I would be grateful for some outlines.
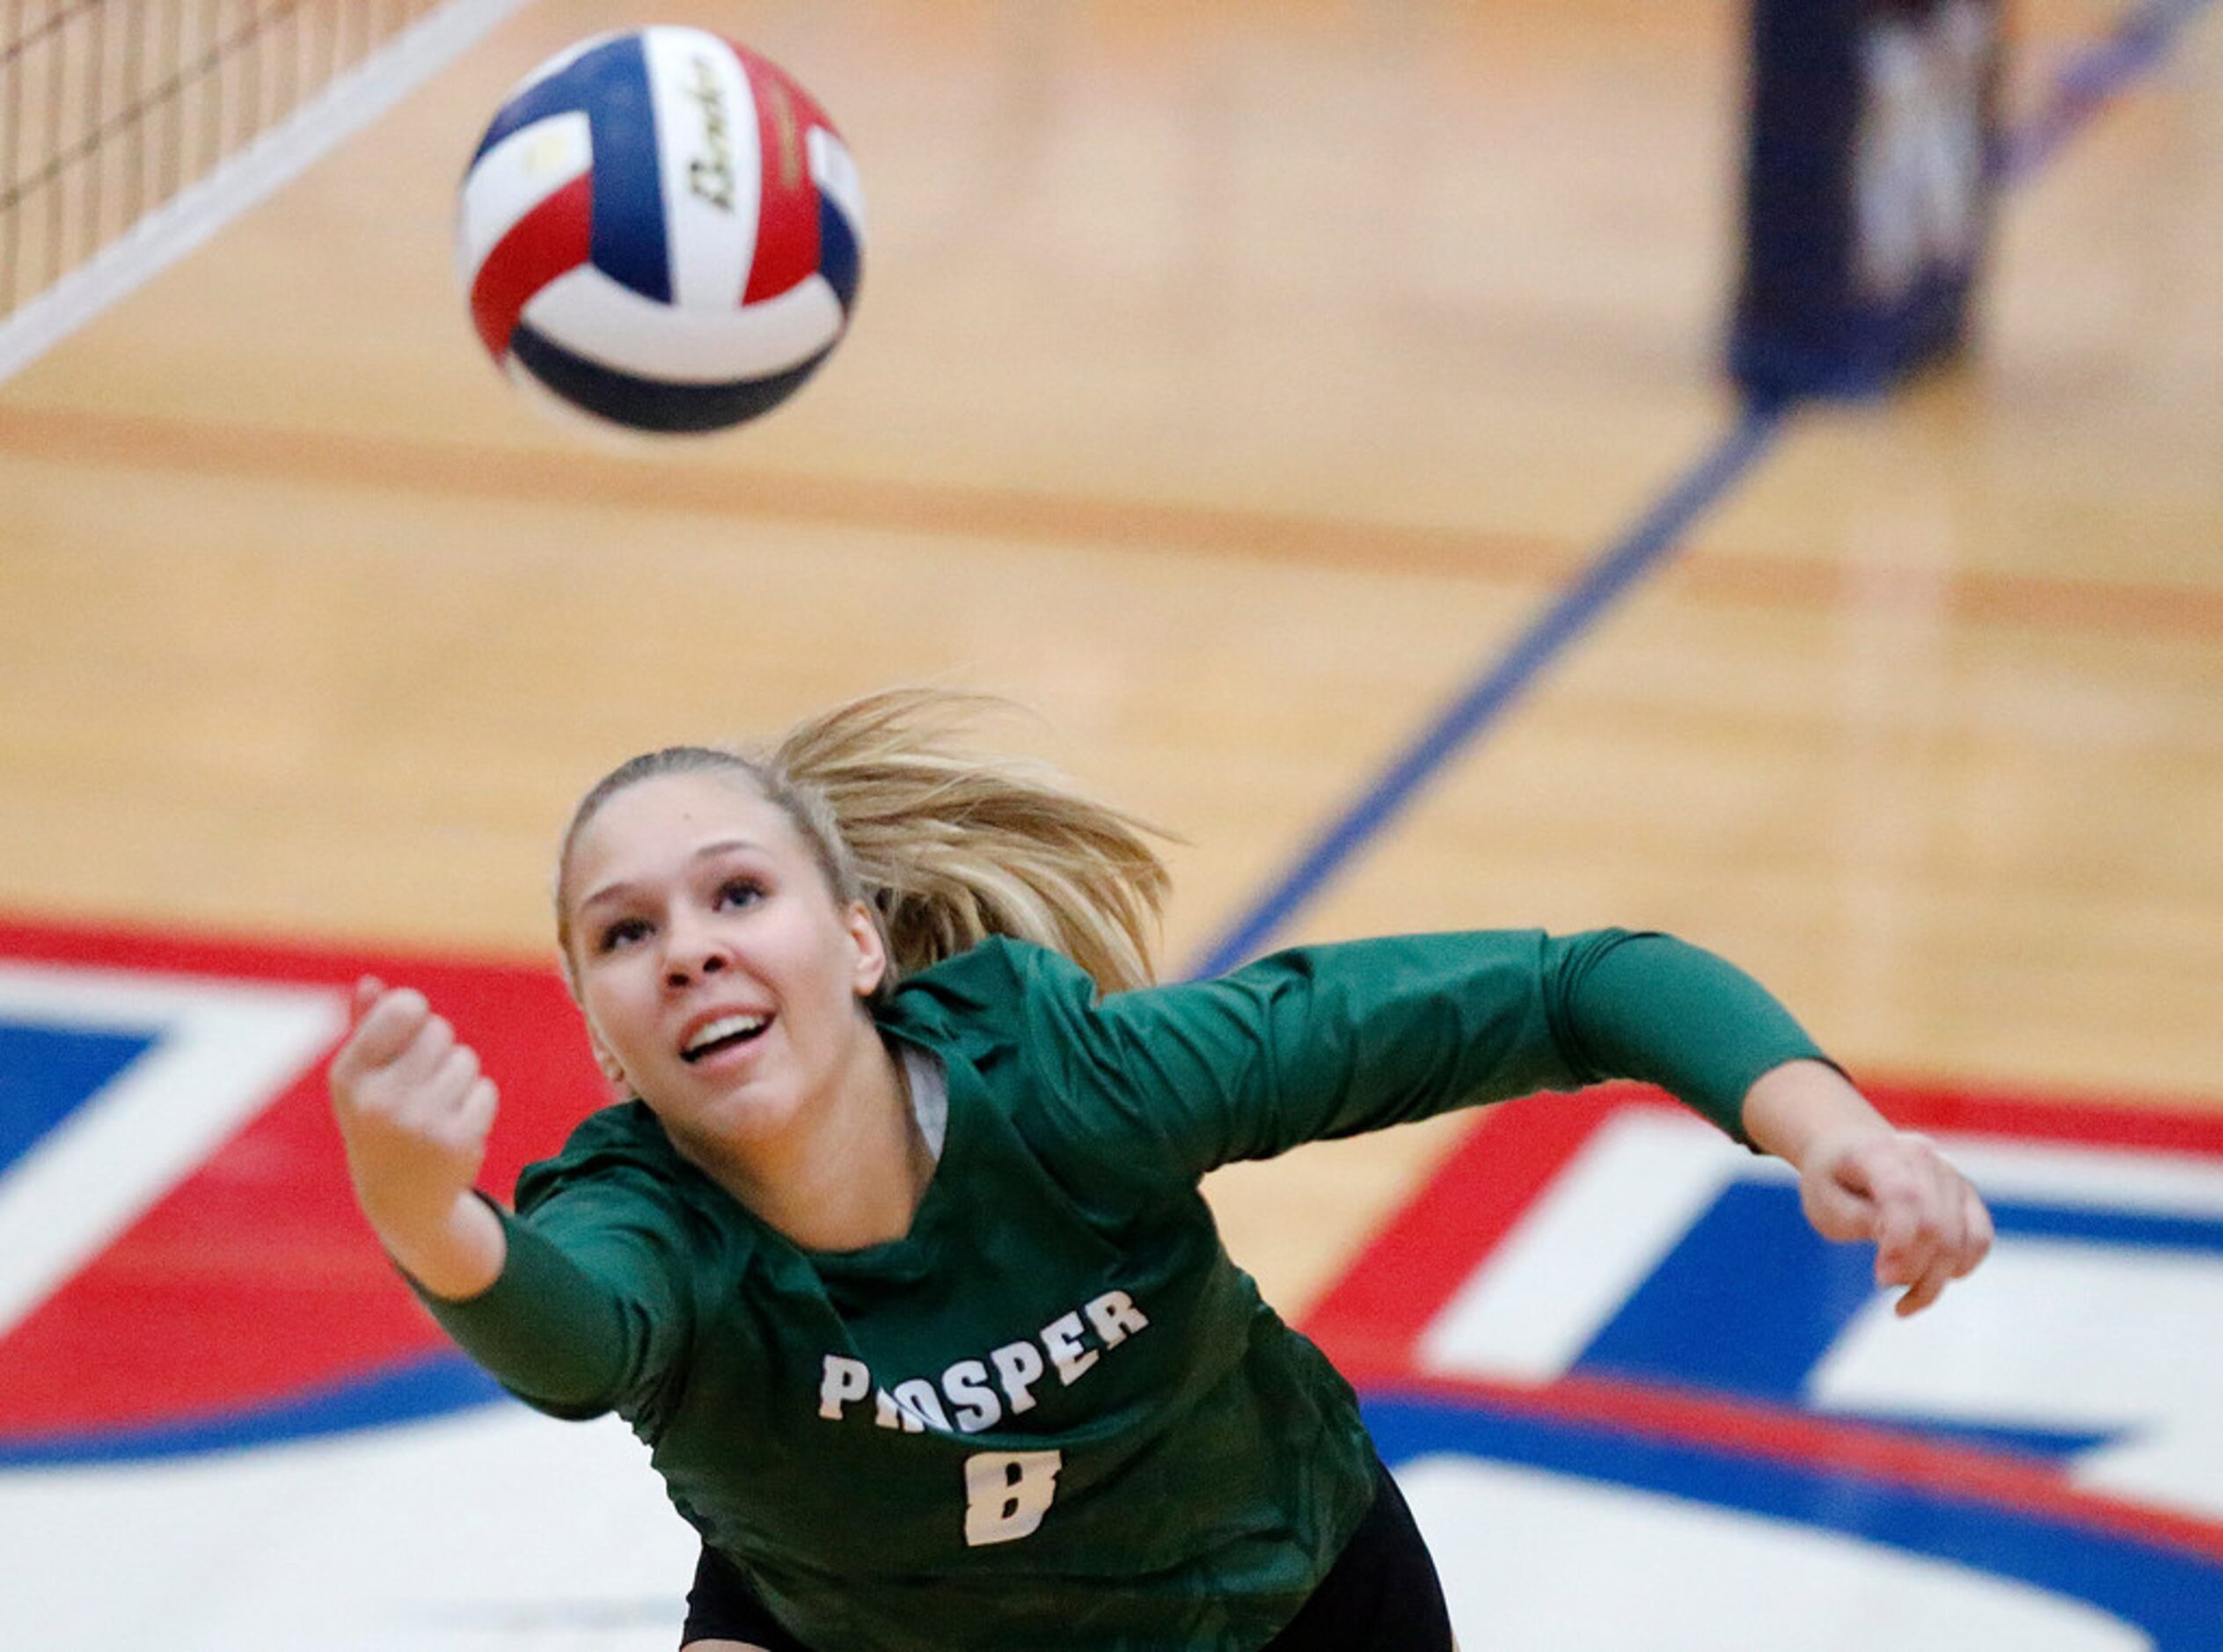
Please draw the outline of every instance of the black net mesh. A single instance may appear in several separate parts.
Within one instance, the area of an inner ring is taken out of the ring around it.
[[[0,322],[285,121],[377,49],[442,4],[442,0],[0,0]]]

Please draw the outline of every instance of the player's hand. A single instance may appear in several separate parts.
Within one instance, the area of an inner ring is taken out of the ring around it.
[[[1879,1288],[1905,1288],[1895,1310],[1903,1318],[1934,1303],[1949,1282],[1969,1275],[1987,1255],[1993,1236],[1993,1223],[1980,1195],[1927,1137],[1912,1132],[1860,1128],[1820,1137],[1803,1159],[1800,1196],[1806,1216],[1816,1230],[1830,1239],[1875,1243],[1875,1278]]]
[[[408,1248],[413,1239],[441,1231],[477,1182],[497,1107],[496,1086],[480,1072],[479,1059],[417,990],[389,989],[375,978],[364,977],[355,986],[355,1026],[329,1066],[330,1093],[358,1202],[390,1248]]]

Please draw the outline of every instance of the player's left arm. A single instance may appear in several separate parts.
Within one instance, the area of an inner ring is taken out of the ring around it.
[[[1833,1240],[1873,1242],[1876,1246],[1875,1276],[1879,1288],[1905,1288],[1895,1308],[1904,1317],[1934,1304],[1949,1281],[1965,1276],[1983,1261],[1993,1241],[1993,1223],[1981,1196],[1926,1137],[1893,1127],[1839,1071],[1819,1060],[1792,1060],[1772,1069],[1752,1084],[1743,1102],[1744,1129],[1753,1144],[1798,1169],[1804,1214],[1817,1232]]]

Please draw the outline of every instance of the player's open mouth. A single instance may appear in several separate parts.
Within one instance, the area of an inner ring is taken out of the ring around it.
[[[681,1051],[682,1058],[691,1064],[709,1056],[753,1041],[769,1026],[771,1018],[767,1015],[737,1013],[722,1016],[703,1026],[690,1035]]]

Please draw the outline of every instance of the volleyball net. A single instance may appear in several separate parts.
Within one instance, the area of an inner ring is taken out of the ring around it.
[[[0,0],[0,379],[14,371],[387,109],[526,0]]]

